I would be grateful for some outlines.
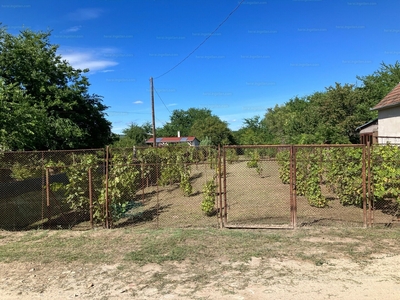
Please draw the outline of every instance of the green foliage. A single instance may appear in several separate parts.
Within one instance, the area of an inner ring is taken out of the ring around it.
[[[258,150],[256,149],[257,150],[252,150],[249,152],[248,153],[251,159],[251,160],[247,162],[247,167],[250,168],[256,168],[258,167],[258,163],[260,159],[260,156]]]
[[[100,221],[104,221],[106,217],[105,211],[106,199],[106,194],[105,177],[97,175],[102,172],[103,158],[96,154],[90,154],[78,155],[72,154],[74,163],[65,167],[65,171],[68,178],[68,184],[53,183],[51,186],[54,191],[60,190],[64,191],[66,197],[66,201],[73,210],[82,211],[88,211],[89,207],[89,191],[88,170],[92,169],[92,174],[97,174],[92,177],[92,183],[93,193],[99,196],[93,198],[93,215],[95,220]],[[113,154],[112,163],[109,167],[108,192],[108,200],[111,209],[111,218],[115,221],[123,215],[123,209],[127,209],[134,200],[137,189],[137,181],[140,171],[133,165],[131,165],[132,159],[132,153],[127,155],[119,154]]]
[[[325,159],[326,181],[331,190],[336,194],[343,205],[352,205],[360,207],[362,206],[363,199],[362,188],[362,148],[333,148],[325,150]]]
[[[116,147],[123,147],[142,146],[146,146],[145,141],[149,138],[149,134],[151,131],[151,124],[149,123],[145,123],[141,126],[138,125],[133,123],[127,128],[123,130],[123,136],[119,138],[119,140],[114,142],[113,146]]]
[[[190,168],[188,167],[184,167],[181,171],[181,178],[180,187],[183,193],[183,195],[189,197],[192,193],[193,189],[191,184],[190,181]]]
[[[289,184],[290,180],[290,151],[288,150],[283,150],[279,151],[276,157],[277,157],[277,161],[279,166],[279,177],[284,184]]]
[[[192,130],[193,124],[198,120],[203,120],[208,117],[212,116],[211,110],[204,108],[200,109],[196,108],[190,108],[187,110],[173,110],[170,120],[167,124],[165,124],[163,128],[157,128],[157,135],[160,136],[171,137],[176,136],[178,131],[180,132],[181,136],[188,136],[193,135]],[[204,138],[202,137],[199,139],[201,140]],[[198,138],[200,137],[194,135]]]
[[[377,145],[373,147],[372,158],[373,163],[372,168],[372,172],[374,187],[374,194],[375,200],[386,198],[395,198],[400,205],[400,151],[399,147],[388,144],[384,146]]]
[[[37,164],[23,164],[17,161],[12,165],[11,170],[11,177],[17,180],[23,180],[31,178],[37,178],[42,176],[43,174],[43,167]]]
[[[213,115],[202,119],[197,119],[193,124],[190,131],[190,135],[195,136],[199,139],[202,140],[207,137],[211,139],[212,145],[216,146],[221,145],[228,145],[234,142],[232,133],[228,126],[227,122],[222,121],[218,116]]]
[[[232,164],[233,162],[237,162],[239,159],[239,157],[236,151],[236,149],[227,149],[226,152],[226,159],[228,163],[228,164]]]
[[[12,150],[70,149],[75,148],[95,148],[104,146],[112,141],[111,124],[105,117],[105,111],[107,107],[103,105],[100,96],[88,94],[89,84],[88,80],[83,74],[89,70],[74,69],[67,61],[57,54],[58,46],[50,44],[50,32],[36,32],[26,29],[14,36],[1,29],[0,36],[0,148]]]
[[[203,186],[202,193],[203,191],[203,200],[201,203],[201,208],[204,213],[209,216],[213,215],[215,211],[215,203],[216,191],[217,185],[216,185],[214,180],[208,180]]]

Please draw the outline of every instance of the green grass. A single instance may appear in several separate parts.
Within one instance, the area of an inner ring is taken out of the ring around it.
[[[2,232],[0,242],[0,262],[50,262],[68,263],[73,262],[84,263],[115,263],[123,265],[135,264],[142,265],[149,263],[162,264],[166,262],[174,262],[187,261],[195,264],[200,263],[219,263],[227,260],[231,262],[249,262],[252,257],[273,258],[289,258],[306,261],[313,261],[318,265],[329,259],[337,257],[346,257],[356,261],[368,260],[375,253],[385,254],[396,253],[400,250],[400,231],[393,229],[335,229],[313,230],[303,229],[292,231],[283,231],[194,229],[137,230],[126,228],[113,230],[98,230],[82,232],[66,231],[45,231],[41,230],[18,233]]]

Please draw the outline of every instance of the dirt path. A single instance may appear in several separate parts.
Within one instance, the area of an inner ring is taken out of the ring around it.
[[[290,298],[297,299],[399,299],[400,291],[400,256],[381,256],[360,264],[344,259],[330,260],[319,265],[302,261],[253,258],[247,263],[238,263],[232,267],[232,263],[221,261],[209,266],[197,265],[187,262],[158,265],[154,264],[126,268],[115,265],[104,265],[100,267],[46,264],[42,265],[13,263],[0,265],[0,292],[2,300],[27,299],[97,299],[101,300],[112,299],[286,299]],[[199,269],[204,271],[199,276]],[[225,269],[226,263],[231,266]]]

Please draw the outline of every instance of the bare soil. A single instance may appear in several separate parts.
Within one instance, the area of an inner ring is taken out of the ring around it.
[[[338,247],[348,246],[361,239],[352,233],[352,237],[342,238],[330,236],[329,232],[305,233],[300,231],[294,234],[301,239],[294,238],[296,245],[286,244],[280,254],[271,257],[266,250],[243,261],[232,260],[228,252],[223,253],[220,248],[216,248],[221,254],[211,261],[190,257],[182,261],[140,264],[127,262],[119,256],[119,249],[114,256],[114,261],[107,259],[102,263],[76,261],[68,262],[58,259],[47,261],[43,258],[36,261],[27,257],[5,263],[3,255],[0,265],[0,298],[4,300],[57,299],[224,299],[377,299],[399,299],[400,286],[399,255],[400,246],[397,241],[388,239],[387,243],[394,243],[390,251],[372,252],[366,260],[358,260],[342,251],[337,251]],[[58,233],[57,237],[73,240],[79,238],[95,238],[106,240],[113,235],[121,236],[121,248],[127,251],[125,244],[138,242],[138,235],[129,241],[122,229],[110,231],[104,230],[93,233],[77,232],[73,234],[66,232]],[[0,248],[25,238],[26,233],[3,233]],[[304,259],[328,252],[330,248],[335,249],[326,259]],[[284,236],[293,234],[285,232],[277,234]],[[35,246],[35,241],[30,241],[31,246]],[[100,250],[93,246],[94,253]],[[277,241],[274,245],[268,246],[275,246],[282,242]],[[53,236],[48,233],[48,240]],[[90,250],[90,245],[84,249]],[[310,247],[306,245],[320,245]],[[297,252],[300,247],[302,252]]]

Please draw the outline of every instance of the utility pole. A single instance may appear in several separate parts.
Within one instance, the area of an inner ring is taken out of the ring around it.
[[[156,138],[155,121],[155,117],[154,100],[154,92],[153,79],[154,78],[150,77],[150,92],[152,108],[152,125],[153,143],[153,147],[156,147]]]

